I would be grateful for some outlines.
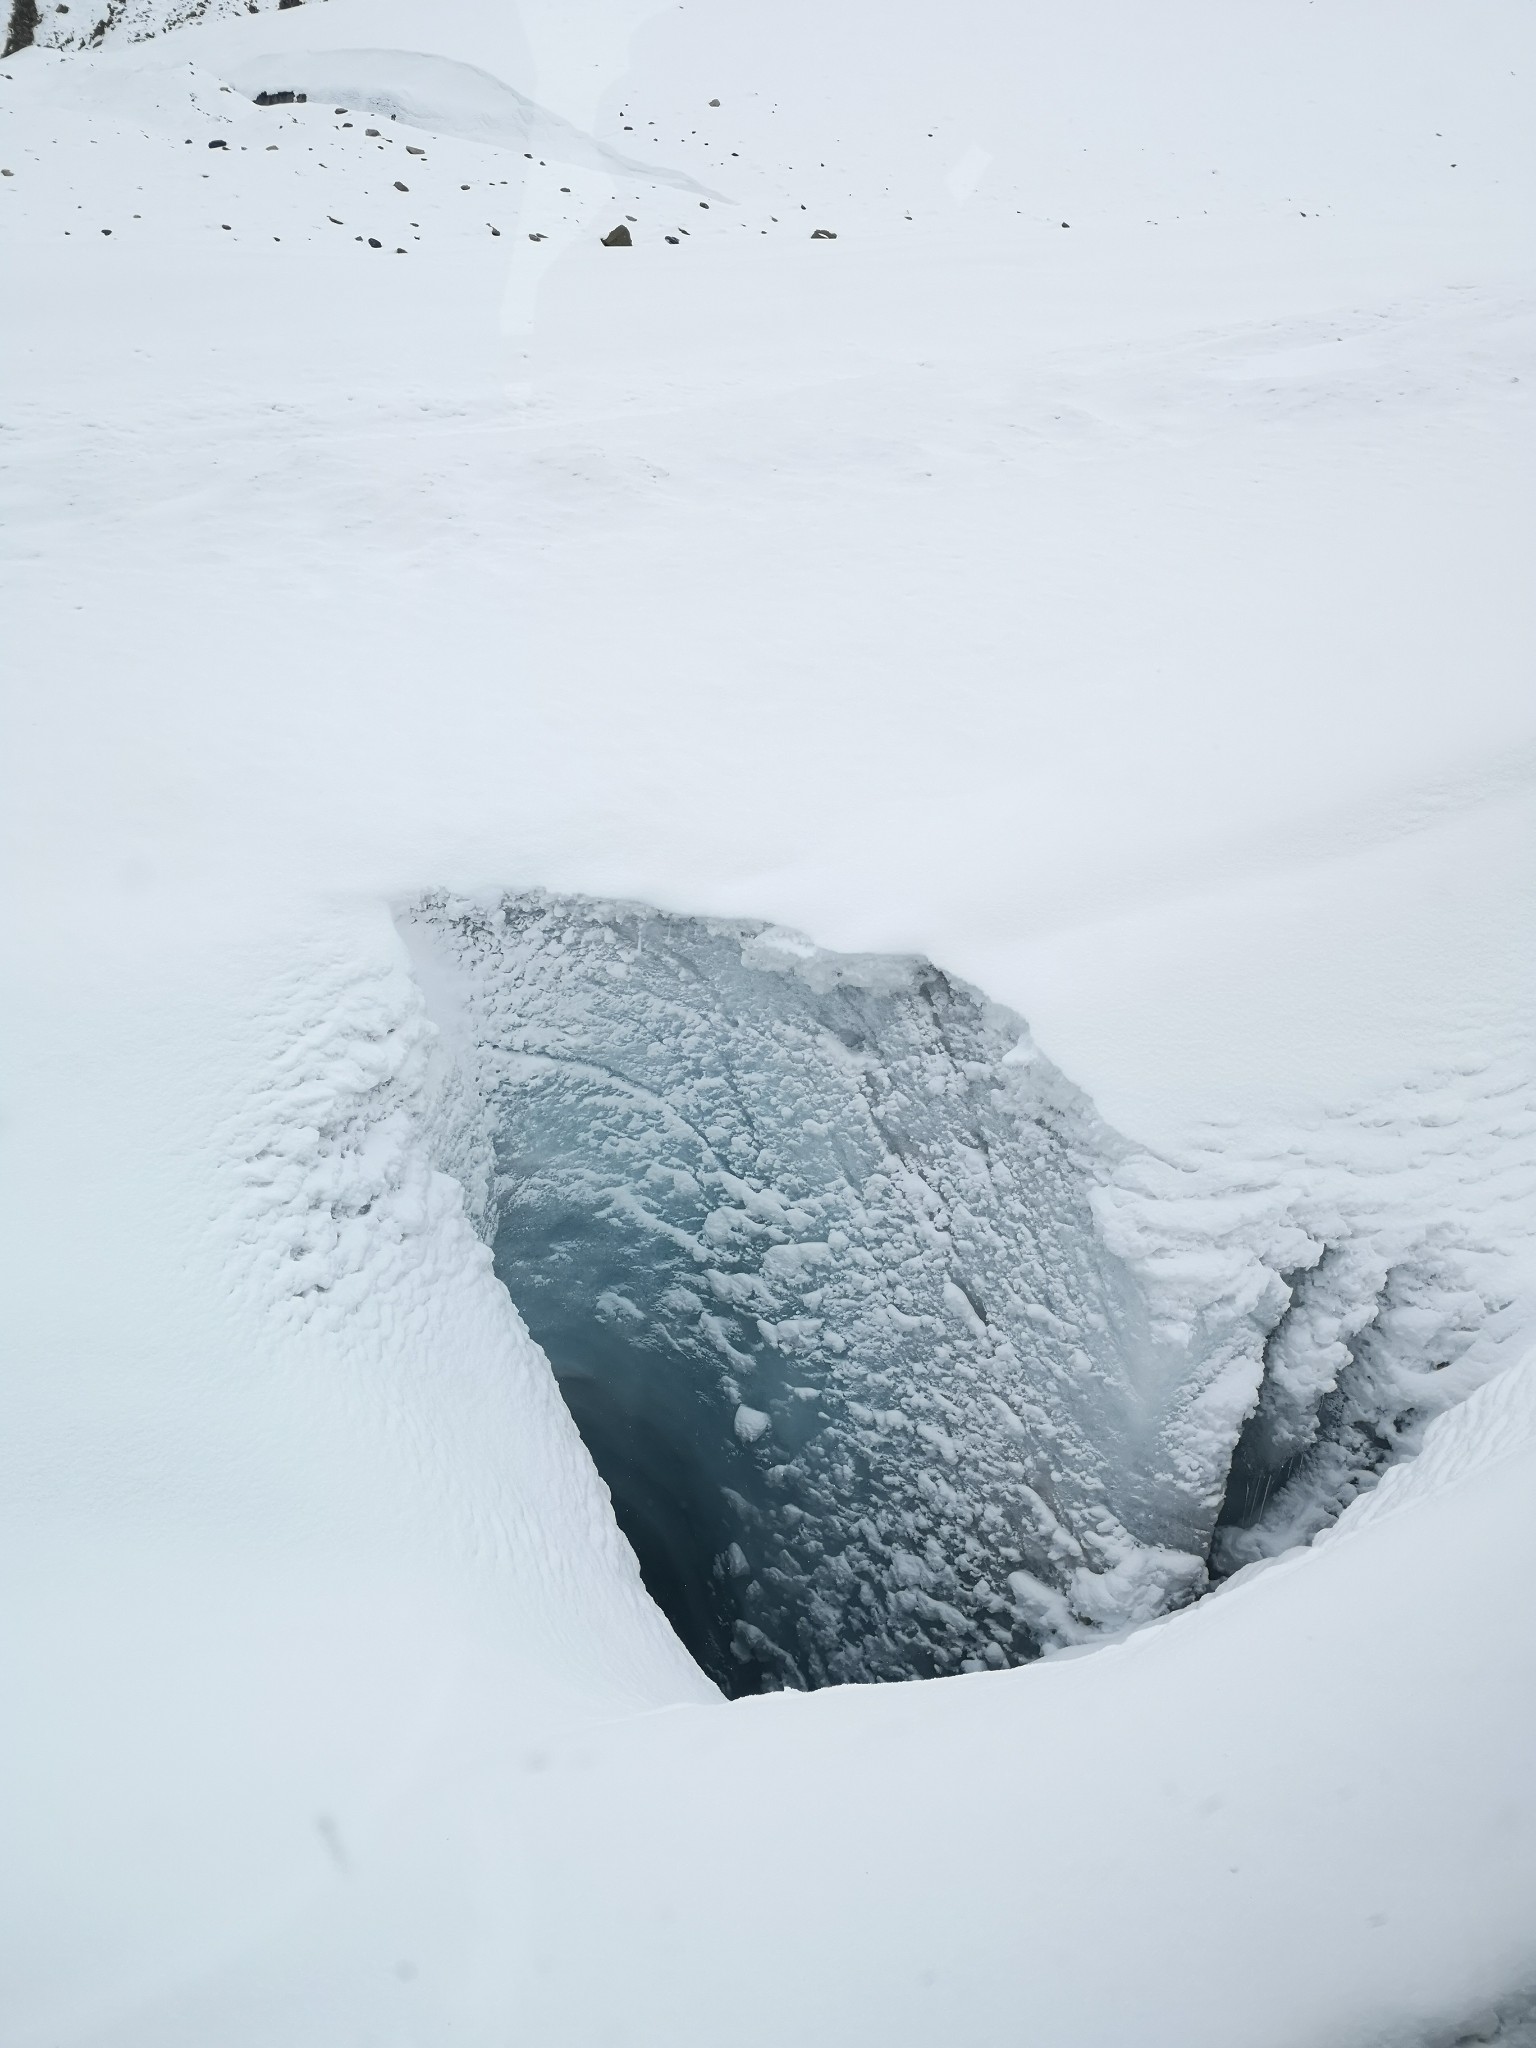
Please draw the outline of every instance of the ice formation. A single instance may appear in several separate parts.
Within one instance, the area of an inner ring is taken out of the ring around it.
[[[1388,1264],[1367,1240],[1323,1249],[1316,1266],[1290,1277],[1292,1302],[1268,1343],[1259,1397],[1238,1441],[1212,1551],[1212,1565],[1219,1574],[1309,1540],[1332,1522],[1393,1463],[1416,1450],[1429,1422],[1468,1392],[1464,1373],[1448,1370],[1464,1358],[1488,1317],[1489,1307],[1452,1258],[1427,1251],[1411,1262]]]
[[[1186,1348],[1158,1341],[1140,1280],[1104,1243],[1090,1197],[1116,1142],[1009,1014],[922,961],[833,956],[761,926],[693,920],[630,907],[521,896],[490,907],[433,900],[408,927],[435,1008],[458,1019],[453,1153],[504,1282],[555,1371],[653,1591],[702,1665],[730,1691],[914,1676],[1017,1662],[1086,1622],[1141,1618],[1199,1590],[1220,1488],[1181,1485],[1161,1433],[1191,1367]]]
[[[1317,1534],[1477,1378],[1450,1371],[1490,1312],[1450,1252],[1406,1254],[1357,1222],[1325,1244],[1295,1226],[1194,1259],[1177,1237],[1217,1238],[1230,1205],[1159,1186],[1168,1170],[1129,1149],[1034,1046],[1021,1019],[921,959],[833,955],[766,925],[673,916],[639,906],[523,894],[489,902],[428,898],[402,922],[444,1041],[433,1120],[437,1153],[464,1186],[501,1278],[551,1364],[653,1593],[700,1664],[729,1692],[997,1668],[1186,1602],[1216,1576]]]

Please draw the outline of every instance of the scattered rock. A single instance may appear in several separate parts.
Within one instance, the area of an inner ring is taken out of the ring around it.
[[[420,146],[406,145],[406,153],[418,156],[424,156],[425,152],[424,148]]]
[[[209,150],[227,150],[228,145],[226,140],[222,139],[213,139],[208,144]]]
[[[1065,229],[1069,228],[1070,224],[1064,220],[1061,224],[1061,228]]]
[[[837,238],[835,231],[831,231],[824,228],[819,228],[812,231],[811,239],[818,239],[831,240]]]
[[[365,137],[376,138],[380,136],[380,131],[375,128],[365,128]]]
[[[705,210],[709,210],[708,202],[700,201],[699,206]]]
[[[529,232],[528,239],[533,242],[540,242],[548,237],[542,232]]]
[[[674,245],[679,245],[679,237],[674,235],[666,235],[664,238],[667,243]]]
[[[368,247],[375,249],[379,249],[383,246],[378,238],[368,237]]]
[[[632,246],[632,239],[628,227],[621,222],[608,234],[601,238],[602,245],[610,247]]]
[[[499,237],[501,232],[496,226],[490,226],[490,231],[493,237]]]
[[[103,228],[101,232],[103,236],[110,236],[113,231],[109,228]]]
[[[255,97],[255,104],[263,107],[267,106],[293,104],[297,99],[302,101],[305,95],[296,95],[293,90],[283,90],[275,92],[259,92]]]
[[[708,103],[711,108],[717,108],[722,104],[718,98],[713,98]]]
[[[333,224],[340,225],[344,224],[341,220],[336,217],[331,216],[327,216],[328,220]]]
[[[409,188],[403,182],[396,180],[394,183],[394,189],[401,192],[406,192]]]

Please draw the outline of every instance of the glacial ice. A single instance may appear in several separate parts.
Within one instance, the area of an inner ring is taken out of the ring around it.
[[[1036,1048],[1020,1018],[921,959],[829,954],[767,925],[676,916],[640,906],[529,894],[486,901],[430,896],[404,913],[401,924],[442,1037],[432,1116],[438,1162],[459,1179],[506,1288],[548,1359],[652,1594],[700,1665],[729,1693],[1002,1667],[1166,1612],[1244,1564],[1312,1537],[1419,1441],[1429,1420],[1477,1382],[1460,1360],[1490,1312],[1450,1249],[1357,1219],[1330,1244],[1272,1224],[1212,1258],[1198,1247],[1232,1225],[1231,1199],[1131,1150]],[[1275,1261],[1286,1243],[1305,1254],[1289,1273]]]
[[[1489,1317],[1489,1303],[1469,1285],[1454,1259],[1425,1247],[1413,1259],[1388,1264],[1369,1240],[1325,1247],[1315,1266],[1290,1276],[1292,1302],[1265,1347],[1264,1372],[1256,1404],[1238,1440],[1210,1557],[1218,1576],[1307,1541],[1332,1522],[1392,1464],[1417,1451],[1429,1422],[1468,1392],[1467,1378],[1455,1371]]]
[[[1217,1499],[1190,1496],[1157,1453],[1162,1400],[1185,1363],[1154,1337],[1140,1282],[1103,1242],[1089,1195],[1115,1144],[1083,1098],[1035,1051],[1020,1020],[921,960],[830,956],[771,929],[549,897],[514,897],[490,906],[434,899],[414,911],[407,927],[437,1013],[457,1016],[453,1166],[475,1197],[499,1274],[553,1368],[652,1591],[699,1662],[729,1691],[916,1676],[1020,1662],[1087,1622],[1140,1617],[1198,1592]]]

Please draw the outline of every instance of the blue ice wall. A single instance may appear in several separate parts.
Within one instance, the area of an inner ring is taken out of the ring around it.
[[[1157,1462],[1147,1388],[1168,1382],[1136,1280],[1102,1243],[1089,1198],[1114,1142],[1082,1099],[1034,1050],[1020,1021],[923,961],[830,956],[761,926],[675,917],[633,906],[522,896],[488,904],[435,899],[415,911],[413,944],[431,946],[459,1017],[457,1037],[492,1156],[485,1222],[498,1272],[551,1363],[654,1594],[702,1665],[729,1691],[919,1676],[1021,1662],[1070,1628],[1085,1585],[1096,1621],[1122,1583],[1166,1606],[1199,1588],[1215,1503],[1188,1500]]]

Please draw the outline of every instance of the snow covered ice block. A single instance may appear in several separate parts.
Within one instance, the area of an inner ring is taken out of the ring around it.
[[[655,1596],[701,1664],[729,1691],[921,1676],[1019,1662],[1090,1628],[1146,1618],[1199,1591],[1220,1488],[1192,1486],[1172,1468],[1161,1431],[1191,1371],[1188,1353],[1155,1337],[1141,1281],[1104,1243],[1090,1197],[1118,1146],[1084,1098],[1034,1049],[1020,1020],[920,959],[831,955],[767,926],[677,917],[630,905],[522,895],[488,903],[429,898],[402,921],[445,1046],[437,1109],[439,1159],[464,1182],[504,1283],[553,1367]]]

